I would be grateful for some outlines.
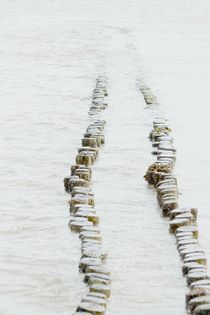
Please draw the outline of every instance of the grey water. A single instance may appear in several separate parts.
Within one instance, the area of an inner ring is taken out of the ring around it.
[[[185,314],[184,298],[187,288],[181,273],[181,264],[175,246],[174,238],[168,233],[168,221],[162,218],[156,204],[154,191],[146,185],[143,178],[146,168],[153,160],[150,143],[147,137],[154,117],[162,115],[170,120],[177,149],[177,160],[175,172],[178,178],[181,205],[198,206],[200,239],[209,260],[210,256],[209,238],[210,210],[209,192],[210,184],[209,105],[210,93],[210,3],[206,0],[197,2],[188,0],[176,2],[168,0],[134,0],[130,2],[123,0],[99,2],[95,0],[36,0],[7,0],[0,4],[0,120],[1,124],[0,139],[1,210],[0,243],[1,258],[0,263],[0,315],[53,314],[64,315],[73,313],[86,289],[78,270],[80,254],[80,244],[77,235],[69,231],[68,194],[64,193],[62,181],[74,160],[83,133],[89,122],[88,111],[91,101],[91,95],[97,75],[104,74],[109,78],[109,107],[102,117],[107,120],[106,135],[106,144],[100,153],[100,158],[93,170],[93,189],[95,193],[97,211],[100,216],[104,245],[109,255],[108,263],[112,273],[112,295],[106,314],[131,314],[158,315],[168,312],[172,315]],[[156,110],[148,109],[138,89],[138,79],[144,79],[157,97],[160,104]]]

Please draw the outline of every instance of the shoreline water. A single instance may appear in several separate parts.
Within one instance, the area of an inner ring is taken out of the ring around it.
[[[143,309],[145,313],[158,315],[165,311],[173,315],[185,314],[183,297],[185,293],[182,276],[177,280],[177,275],[180,271],[178,258],[172,237],[166,250],[168,258],[164,261],[158,258],[160,248],[153,248],[153,264],[148,266],[147,273],[143,272],[147,262],[147,256],[151,254],[150,245],[152,239],[158,245],[168,234],[168,227],[156,211],[156,217],[150,216],[156,208],[152,192],[147,188],[142,177],[152,159],[146,137],[151,121],[144,110],[145,106],[136,88],[136,78],[144,78],[151,87],[171,124],[174,133],[178,155],[175,172],[179,180],[180,202],[187,205],[189,199],[199,210],[198,224],[200,229],[200,240],[209,261],[210,257],[208,225],[210,221],[208,188],[210,183],[208,134],[209,92],[208,83],[210,78],[209,59],[210,48],[209,39],[209,25],[210,3],[206,0],[198,4],[191,0],[171,4],[170,0],[148,2],[136,0],[128,4],[121,0],[114,4],[110,1],[102,2],[72,1],[62,0],[53,2],[48,0],[34,2],[24,0],[18,3],[9,0],[0,8],[0,15],[3,26],[0,31],[2,52],[0,56],[1,76],[1,91],[0,95],[2,131],[0,137],[1,145],[1,209],[2,225],[0,233],[0,246],[2,254],[0,273],[2,282],[0,312],[5,315],[35,315],[40,311],[43,315],[54,314],[62,315],[75,310],[79,295],[83,288],[78,272],[79,242],[68,230],[66,207],[67,198],[60,184],[78,145],[83,131],[88,123],[87,113],[95,77],[98,73],[106,72],[110,83],[111,94],[110,107],[107,113],[110,122],[106,132],[108,141],[94,170],[94,186],[101,217],[103,234],[113,271],[113,287],[110,314],[119,311],[123,314],[130,312],[138,314]],[[162,293],[167,297],[168,305],[162,304]],[[164,276],[166,281],[160,287],[156,285]],[[116,212],[121,219],[115,223]],[[151,224],[154,228],[154,236],[150,232]],[[110,176],[114,179],[109,187]],[[110,206],[113,216],[108,214]],[[134,253],[131,261],[129,252]],[[98,182],[102,176],[105,182]],[[168,286],[175,281],[175,287]],[[171,266],[171,257],[175,258]],[[118,269],[119,262],[123,269]],[[165,263],[165,269],[160,268]]]

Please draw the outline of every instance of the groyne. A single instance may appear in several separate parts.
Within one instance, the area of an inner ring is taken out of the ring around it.
[[[106,99],[108,95],[107,80],[105,76],[99,76],[96,80],[96,85],[93,91],[92,99],[92,103],[89,110],[89,115],[92,121],[88,126],[81,141],[81,147],[79,147],[75,160],[75,164],[71,165],[71,174],[64,178],[64,186],[67,193],[70,193],[71,197],[69,202],[70,210],[70,217],[69,226],[72,231],[78,233],[81,241],[81,257],[79,263],[79,269],[80,273],[84,274],[84,282],[87,288],[87,292],[78,305],[74,315],[86,315],[90,314],[97,315],[104,315],[106,309],[107,303],[111,293],[111,276],[106,264],[107,254],[103,247],[99,223],[99,216],[95,207],[95,198],[93,190],[92,177],[92,167],[98,158],[100,149],[105,142],[104,130],[106,122],[98,117],[108,105]]]
[[[179,196],[178,181],[173,171],[174,165],[176,161],[176,150],[174,146],[174,141],[172,131],[166,118],[164,117],[158,117],[153,120],[153,127],[149,134],[149,139],[152,145],[152,153],[156,158],[154,162],[148,168],[144,177],[148,184],[153,186],[155,190],[157,200],[162,216],[169,218],[169,232],[174,234],[176,247],[180,257],[182,274],[186,279],[186,283],[188,287],[188,291],[185,297],[186,305],[186,309],[188,313],[196,315],[206,315],[210,314],[210,278],[207,271],[207,261],[205,253],[199,241],[199,234],[197,222],[198,209],[193,206],[189,207],[179,205],[178,194]],[[139,88],[148,107],[154,108],[158,104],[157,99],[152,92],[151,88],[142,81]]]

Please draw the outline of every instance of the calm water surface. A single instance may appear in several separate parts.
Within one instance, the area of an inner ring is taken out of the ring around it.
[[[95,78],[98,74],[105,73],[109,79],[110,105],[103,117],[107,120],[106,145],[102,150],[99,162],[94,167],[94,187],[104,243],[109,255],[109,264],[113,278],[112,297],[107,314],[130,314],[159,315],[165,313],[176,315],[185,315],[184,305],[185,282],[181,275],[180,263],[173,239],[168,232],[168,222],[160,217],[153,190],[144,183],[143,176],[146,168],[152,162],[151,149],[147,136],[154,116],[163,115],[168,118],[173,128],[178,157],[176,168],[180,191],[180,204],[199,207],[199,226],[202,244],[210,261],[210,202],[209,197],[210,179],[209,108],[210,91],[209,87],[210,75],[210,3],[206,0],[198,2],[187,0],[173,3],[169,0],[135,0],[128,2],[124,0],[99,2],[95,0],[57,0],[19,1],[7,0],[0,7],[0,82],[1,130],[0,134],[1,212],[0,243],[1,254],[0,267],[0,315],[64,315],[73,313],[86,289],[78,272],[80,250],[78,236],[68,231],[68,195],[63,192],[62,180],[72,163],[83,132],[90,121],[87,114]],[[161,105],[154,111],[145,108],[144,102],[136,86],[136,81],[143,77],[156,93]]]

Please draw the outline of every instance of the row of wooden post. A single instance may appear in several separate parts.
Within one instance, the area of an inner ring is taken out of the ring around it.
[[[96,161],[99,155],[99,151],[101,147],[105,142],[104,129],[105,125],[105,121],[98,118],[99,114],[108,106],[106,99],[108,95],[107,84],[107,79],[103,76],[99,76],[96,80],[96,85],[93,91],[92,102],[89,112],[92,122],[87,128],[82,139],[82,145],[78,150],[75,160],[75,164],[71,166],[71,170],[70,175],[64,178],[64,185],[67,192],[71,194],[71,198],[69,202],[70,206],[70,219],[69,223],[70,229],[74,232],[78,232],[81,243],[81,258],[79,264],[79,271],[84,274],[84,281],[87,286],[87,293],[81,300],[74,314],[75,315],[104,315],[111,290],[111,276],[106,264],[107,254],[103,247],[99,224],[99,217],[95,207],[95,199],[92,187],[92,166]]]
[[[175,234],[176,246],[179,253],[182,264],[182,271],[183,275],[186,279],[186,283],[189,288],[186,297],[186,310],[190,313],[196,315],[210,315],[210,278],[207,271],[207,260],[204,251],[201,246],[198,239],[198,229],[196,221],[198,212],[197,208],[191,207],[181,207],[178,202],[178,188],[177,179],[173,173],[173,167],[176,160],[176,150],[173,144],[173,138],[171,129],[168,125],[167,119],[162,118],[155,118],[153,122],[153,127],[148,137],[152,143],[152,154],[156,156],[155,162],[149,166],[144,177],[148,184],[153,185],[156,191],[157,201],[163,216],[169,217],[169,232]],[[157,101],[151,90],[145,83],[141,83],[140,90],[148,106],[157,106]]]

